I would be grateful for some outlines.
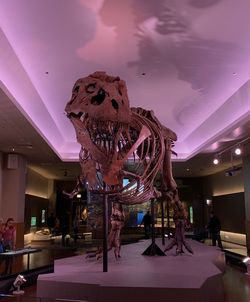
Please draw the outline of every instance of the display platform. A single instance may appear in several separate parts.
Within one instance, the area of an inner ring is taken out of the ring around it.
[[[195,241],[188,240],[195,254],[192,255],[187,252],[184,254],[176,256],[174,249],[166,253],[167,256],[143,256],[142,254],[146,248],[151,244],[151,240],[146,240],[136,243],[122,246],[121,257],[117,262],[112,251],[109,252],[108,259],[108,272],[103,272],[102,259],[97,260],[93,258],[86,259],[84,255],[57,260],[55,262],[55,272],[51,274],[39,275],[37,282],[37,296],[40,297],[97,302],[117,301],[122,302],[130,302],[139,301],[150,302],[155,301],[159,302],[166,301],[189,301],[196,302],[205,301],[221,302],[224,299],[222,279],[225,268],[225,260],[224,253],[215,247],[210,247]],[[156,243],[163,250],[165,249],[161,244],[161,240],[157,238]]]

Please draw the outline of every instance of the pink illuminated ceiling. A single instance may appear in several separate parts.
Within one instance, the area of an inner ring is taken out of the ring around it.
[[[121,76],[127,83],[131,106],[139,106],[153,110],[162,123],[176,132],[179,138],[175,148],[179,160],[190,157],[212,145],[226,132],[233,131],[249,119],[250,101],[250,0],[184,0],[178,1],[164,0],[14,0],[1,0],[0,5],[0,86],[45,139],[62,160],[73,160],[78,158],[79,146],[76,142],[74,129],[64,114],[64,108],[71,95],[72,86],[77,79],[98,70]]]

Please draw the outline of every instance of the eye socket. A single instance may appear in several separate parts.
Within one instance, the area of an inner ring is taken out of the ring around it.
[[[117,110],[119,109],[119,106],[116,100],[113,99],[111,100],[112,106],[115,110]]]
[[[88,84],[85,88],[87,93],[93,93],[94,92],[96,87],[96,83],[90,83],[92,84]]]
[[[99,88],[98,94],[92,97],[91,102],[91,104],[96,105],[101,105],[105,99],[106,95],[105,91],[101,88],[100,90]]]

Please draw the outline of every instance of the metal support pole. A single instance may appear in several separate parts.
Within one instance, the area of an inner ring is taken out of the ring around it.
[[[170,210],[169,201],[167,201],[167,229],[168,239],[170,239]]]
[[[152,225],[151,232],[152,244],[155,244],[155,215],[154,211],[155,213],[154,208],[154,198],[151,198],[151,209]]]
[[[152,198],[151,201],[151,207],[152,225],[152,242],[148,248],[142,253],[142,255],[155,256],[155,255],[162,256],[166,256],[164,252],[159,248],[155,242],[155,219],[154,202],[154,198]]]
[[[161,197],[161,227],[162,241],[162,245],[165,245],[165,237],[164,222],[164,207],[163,200]]]
[[[108,272],[108,233],[108,195],[104,193],[103,196],[103,272]],[[103,188],[104,186],[104,190],[106,189],[106,185],[104,182]]]

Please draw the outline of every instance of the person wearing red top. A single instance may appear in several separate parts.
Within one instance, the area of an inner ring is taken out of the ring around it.
[[[0,253],[4,252],[4,248],[3,241],[2,237],[4,228],[4,223],[3,218],[0,218]],[[2,261],[0,259],[0,265]]]
[[[11,250],[15,250],[16,246],[16,229],[14,223],[14,219],[12,218],[8,218],[6,222],[5,226],[2,233],[2,238],[5,251]],[[5,276],[7,273],[11,273],[13,259],[8,257],[7,259],[6,257],[5,268],[5,269],[3,273]]]
[[[0,218],[0,242],[2,242],[2,238],[4,227],[4,222],[3,218]]]

